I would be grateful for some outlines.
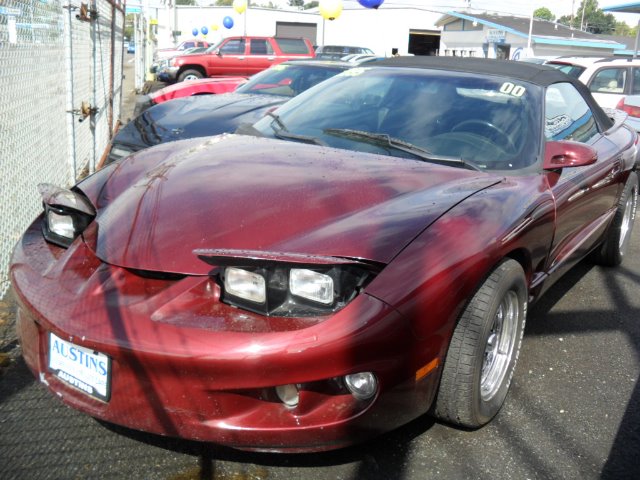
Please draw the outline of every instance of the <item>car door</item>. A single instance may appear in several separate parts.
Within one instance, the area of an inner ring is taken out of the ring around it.
[[[275,56],[273,48],[269,42],[269,40],[265,38],[251,38],[249,41],[249,52],[246,64],[246,75],[252,75],[268,68],[275,63]]]
[[[229,38],[220,45],[216,52],[212,52],[208,59],[209,62],[207,72],[207,76],[232,75],[246,75],[246,53],[247,43],[244,38]]]
[[[629,80],[629,69],[625,66],[613,66],[602,68],[596,71],[588,82],[588,86],[595,100],[601,107],[614,108],[627,91]]]
[[[598,157],[596,162],[588,166],[565,168],[547,173],[547,179],[556,203],[556,218],[555,233],[546,270],[552,276],[560,275],[590,251],[600,239],[615,209],[618,191],[621,186],[622,151],[600,131],[593,113],[590,107],[577,89],[569,83],[559,83],[547,87],[545,103],[545,136],[547,140],[566,140],[584,143],[591,146],[597,151]]]

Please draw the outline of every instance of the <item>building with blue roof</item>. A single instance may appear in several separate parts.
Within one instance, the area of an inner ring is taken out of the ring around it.
[[[469,56],[516,60],[528,57],[537,57],[548,58],[567,55],[576,56],[594,55],[605,56],[612,55],[618,50],[623,50],[627,48],[624,44],[550,21],[522,17],[498,15],[485,13],[449,12],[436,21],[436,25],[442,28],[441,36],[440,55]]]

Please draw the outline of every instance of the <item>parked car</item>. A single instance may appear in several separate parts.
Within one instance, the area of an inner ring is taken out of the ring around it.
[[[374,55],[370,54],[349,54],[340,58],[340,61],[354,62],[359,64],[366,63],[373,61],[382,60],[384,57],[378,57]]]
[[[561,57],[546,63],[578,79],[587,86],[600,106],[613,109],[625,95],[640,94],[640,59],[635,59],[623,57]]]
[[[581,83],[547,67],[501,61],[443,57],[402,57],[347,71],[305,92],[253,126],[254,136],[231,134],[164,144],[138,153],[102,169],[70,189],[41,185],[44,209],[17,244],[9,271],[18,304],[18,331],[24,359],[37,378],[64,403],[97,418],[136,429],[246,449],[295,452],[333,449],[371,438],[429,412],[446,422],[474,429],[489,422],[501,408],[513,377],[529,306],[588,253],[601,264],[618,265],[625,256],[634,221],[638,184],[632,163],[636,133],[623,124],[624,114],[613,110],[609,118]]]
[[[135,42],[129,42],[127,46],[127,53],[131,54],[135,53]]]
[[[172,59],[167,66],[159,72],[166,81],[176,81],[193,80],[201,78],[225,75],[252,75],[287,60],[309,58],[314,58],[313,46],[307,39],[301,38],[267,37],[248,37],[228,37],[202,54],[196,55],[179,56]]]
[[[640,132],[640,95],[631,95],[622,97],[616,106],[616,108],[625,112],[628,116],[627,120],[627,124],[628,124],[637,131]],[[640,162],[640,157],[637,161]]]
[[[325,45],[316,47],[315,51],[316,57],[320,59],[339,60],[343,57],[350,54],[358,54],[375,55],[371,49],[364,47],[337,45]]]
[[[234,131],[241,123],[252,123],[284,103],[292,97],[330,77],[354,66],[354,64],[339,62],[306,60],[286,62],[277,65],[252,77],[248,82],[240,86],[232,93],[181,98],[150,107],[123,127],[113,138],[111,148],[105,164],[110,163],[139,150],[165,142],[217,134]]]
[[[164,75],[163,71],[168,67],[170,63],[173,58],[182,55],[186,55],[197,54],[205,52],[209,47],[192,47],[194,48],[189,48],[175,55],[168,57],[164,57],[156,59],[152,64],[150,68],[150,73],[156,74],[157,80],[162,81],[168,81],[169,79]]]
[[[154,60],[170,58],[185,52],[187,50],[194,48],[203,47],[207,48],[211,45],[205,41],[196,39],[191,39],[180,42],[176,47],[172,48],[165,48],[156,50],[154,56]]]
[[[544,56],[540,57],[521,57],[516,60],[519,61],[528,63],[545,64],[559,57],[557,56]]]
[[[225,77],[207,78],[196,80],[182,82],[173,84],[146,95],[137,95],[134,111],[134,116],[138,116],[149,107],[174,99],[197,95],[221,94],[234,91],[238,86],[247,81],[248,77],[240,76],[229,76]]]

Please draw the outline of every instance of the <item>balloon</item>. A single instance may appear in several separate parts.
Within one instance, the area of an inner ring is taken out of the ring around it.
[[[229,16],[225,16],[223,20],[223,24],[225,28],[230,29],[233,27],[234,23],[233,19]]]
[[[376,9],[385,1],[383,0],[358,0],[358,4],[359,2],[363,7],[368,8]]]
[[[208,28],[205,26],[204,26],[201,28],[201,32],[203,35],[207,35],[208,33]]]
[[[220,27],[216,24],[212,24],[210,27],[211,30],[213,31],[217,31],[219,28]]]
[[[342,0],[321,0],[319,6],[319,10],[322,17],[329,20],[334,20],[339,17],[343,9]]]
[[[238,14],[242,14],[247,8],[247,0],[234,0],[233,3],[233,7]]]
[[[193,28],[192,31],[192,33],[194,37],[198,35],[199,32],[197,28]]]

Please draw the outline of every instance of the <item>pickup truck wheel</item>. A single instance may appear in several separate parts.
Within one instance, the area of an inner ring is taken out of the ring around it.
[[[496,267],[481,285],[461,315],[452,337],[444,363],[441,381],[435,404],[435,415],[441,420],[464,427],[477,428],[489,422],[498,412],[504,403],[511,381],[520,349],[525,323],[528,295],[524,271],[518,262],[512,259],[506,259]]]
[[[635,220],[638,189],[638,180],[636,172],[631,172],[618,203],[617,209],[613,219],[605,235],[605,239],[601,245],[593,254],[593,260],[597,263],[601,265],[614,267],[619,265],[622,261],[628,247]]]
[[[190,70],[186,70],[179,75],[178,80],[179,82],[191,80],[195,80],[203,78],[203,74],[199,71],[198,70],[188,69]]]

